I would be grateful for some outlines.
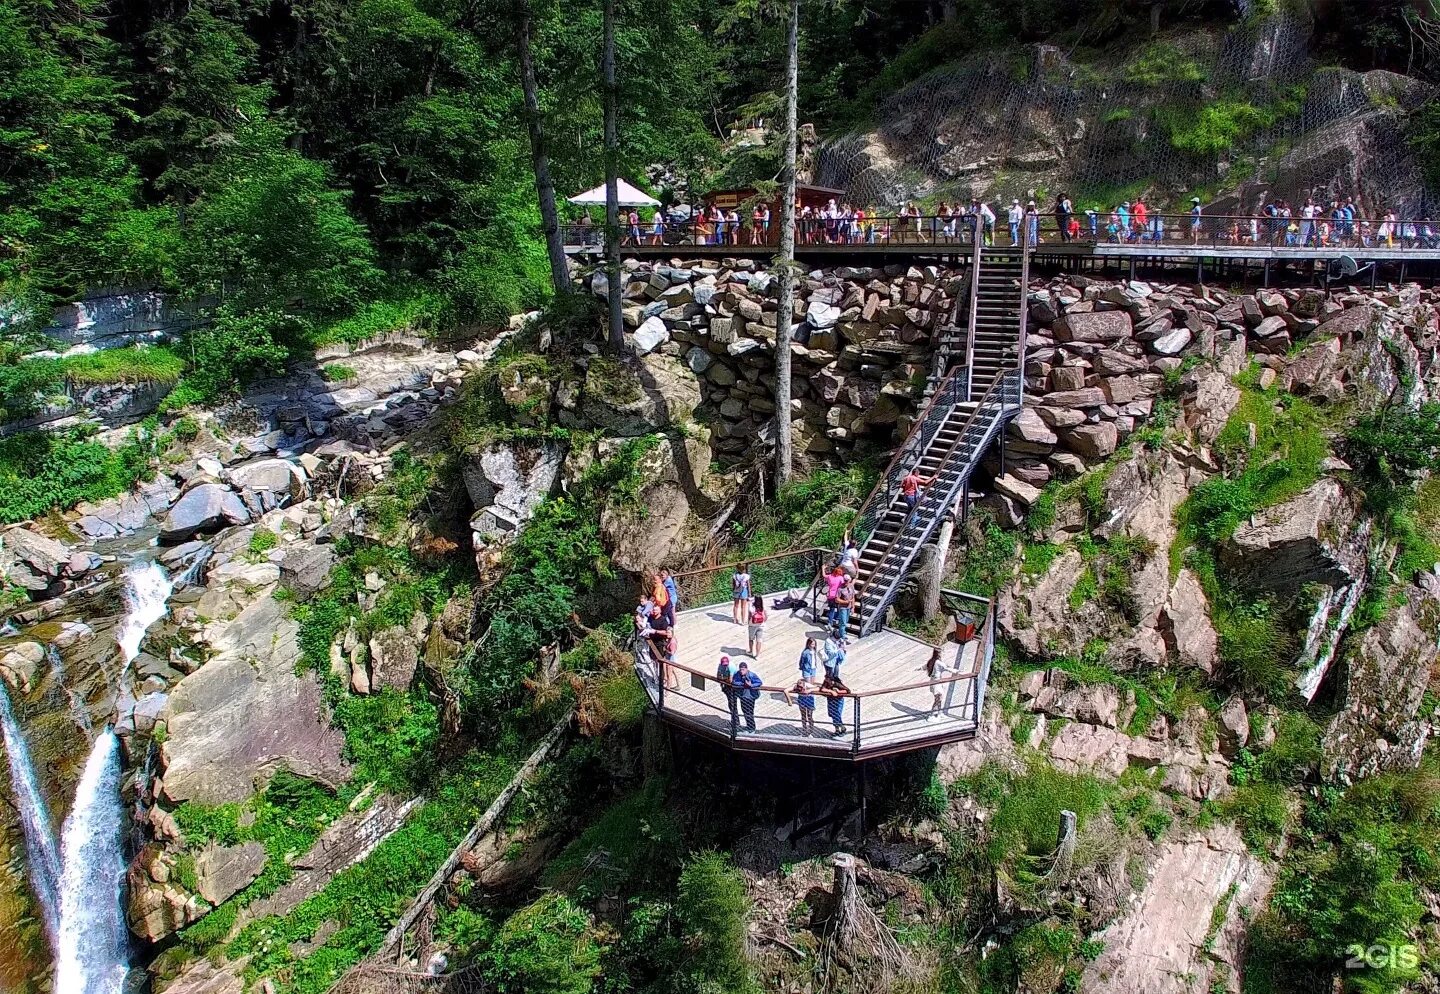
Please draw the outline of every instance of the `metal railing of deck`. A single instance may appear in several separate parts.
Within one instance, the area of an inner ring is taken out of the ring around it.
[[[715,566],[674,573],[672,577],[679,591],[680,610],[733,603],[732,577],[743,562],[751,576],[750,588],[752,596],[763,591],[801,591],[814,611],[820,588],[818,581],[827,558],[838,558],[835,552],[813,547],[740,561],[733,561]]]
[[[1339,220],[1326,216],[1315,219],[1272,217],[1261,214],[1147,213],[1143,221],[1111,212],[1073,214],[1079,230],[1062,229],[1056,213],[1041,213],[1012,226],[1003,214],[994,225],[985,224],[983,244],[993,248],[1077,245],[1128,245],[1136,247],[1310,249],[1328,251],[1380,249],[1434,253],[1440,250],[1440,222],[1417,219],[1358,218]],[[887,215],[866,218],[802,219],[796,221],[796,248],[824,246],[919,248],[975,247],[976,215],[926,215],[918,217]],[[774,219],[758,234],[748,218],[718,231],[713,224],[690,221],[664,222],[658,234],[652,221],[641,222],[637,233],[622,224],[621,248],[730,246],[736,248],[778,245],[779,221]],[[566,246],[600,252],[604,244],[604,225],[565,224],[560,227]]]
[[[917,735],[899,740],[888,735],[901,727],[924,728],[933,709],[918,710],[908,705],[884,707],[901,695],[922,691],[944,694],[939,715],[950,718],[958,717],[978,727],[994,651],[994,600],[947,590],[945,596],[974,603],[978,610],[967,612],[982,619],[970,642],[978,642],[974,671],[889,687],[840,693],[816,688],[810,695],[816,699],[813,736],[804,736],[793,686],[764,684],[755,692],[782,699],[796,709],[793,717],[756,716],[766,724],[754,731],[740,730],[745,718],[734,719],[729,696],[715,674],[661,658],[647,639],[636,637],[631,644],[637,676],[650,693],[658,712],[680,724],[715,731],[717,720],[732,744],[740,740],[777,747],[802,745],[856,758],[869,751],[894,751],[936,736]],[[843,709],[844,734],[834,734],[826,703],[836,697],[846,703]],[[947,640],[938,644],[921,641],[933,647],[957,646],[957,660],[963,656],[965,644]],[[677,698],[697,706],[703,718],[674,706]],[[955,737],[942,726],[934,730],[943,738]],[[678,679],[678,686],[670,686],[667,674]],[[963,698],[956,700],[955,690],[963,691]]]

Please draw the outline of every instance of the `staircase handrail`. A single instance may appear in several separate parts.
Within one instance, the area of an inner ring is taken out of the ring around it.
[[[922,499],[913,515],[909,515],[907,519],[891,538],[871,568],[869,579],[857,589],[856,607],[860,616],[859,620],[861,635],[866,634],[874,617],[867,617],[864,601],[874,583],[874,578],[883,567],[895,545],[909,530],[912,523],[919,525],[923,528],[928,518],[924,513],[926,500]],[[1013,376],[1023,384],[1020,367],[1013,366],[1001,370],[987,389],[940,460],[936,471],[938,475],[950,461],[956,450],[966,439],[976,420],[992,401],[992,396],[998,391],[1006,389],[1006,381]],[[994,417],[1001,417],[1006,409],[1003,396]]]
[[[964,366],[973,369],[979,294],[982,256],[983,235],[974,239],[973,251],[970,270],[972,277],[969,291],[968,320]],[[969,401],[972,387],[967,384],[966,399]]]
[[[951,411],[969,392],[969,366],[958,366],[946,375],[925,405],[906,438],[862,504],[851,525],[850,535],[859,547],[864,545],[878,520],[877,507],[888,508],[893,501],[894,492],[904,474],[902,470],[909,460],[925,449]],[[882,495],[884,503],[879,505]]]
[[[1024,392],[1024,371],[1026,360],[1028,333],[1029,294],[1028,288],[1031,258],[1034,248],[1027,240],[1021,252],[1021,271],[1019,291],[1020,296],[1019,307],[1019,334],[1016,355],[1016,365],[1021,372],[1019,380],[1020,386],[1020,399],[1023,404]]]

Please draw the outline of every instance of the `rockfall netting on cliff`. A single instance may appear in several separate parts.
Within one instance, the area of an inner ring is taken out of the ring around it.
[[[1364,213],[1393,209],[1403,217],[1430,211],[1420,164],[1407,142],[1407,115],[1435,93],[1433,86],[1383,70],[1364,73],[1321,65],[1311,50],[1312,24],[1301,16],[1282,14],[1229,27],[1145,37],[1099,54],[1044,45],[976,54],[940,68],[895,94],[879,108],[872,127],[827,141],[816,154],[814,182],[845,189],[852,203],[894,207],[911,198],[925,206],[982,196],[993,205],[1033,197],[1044,212],[1061,190],[1070,193],[1077,209],[1107,210],[1142,193],[1154,207],[1188,208],[1190,196],[1200,196],[1208,213],[1255,210],[1273,197],[1298,205],[1354,197]]]

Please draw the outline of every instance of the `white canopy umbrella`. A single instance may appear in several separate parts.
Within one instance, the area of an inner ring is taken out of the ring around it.
[[[660,202],[646,194],[621,177],[617,182],[618,203],[619,207],[658,207]],[[568,199],[569,203],[579,206],[604,206],[606,202],[606,188],[604,183]]]

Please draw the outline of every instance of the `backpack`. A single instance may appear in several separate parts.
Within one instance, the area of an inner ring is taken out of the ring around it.
[[[756,624],[763,624],[765,621],[765,612],[762,610],[757,610],[751,613],[751,623]]]

